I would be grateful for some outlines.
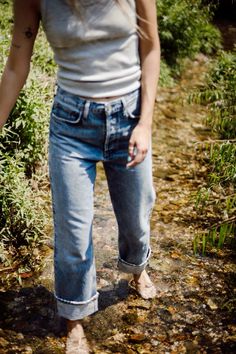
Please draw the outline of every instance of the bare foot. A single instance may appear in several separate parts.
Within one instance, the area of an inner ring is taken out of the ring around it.
[[[67,329],[68,331],[66,345],[66,354],[89,354],[90,352],[86,337],[85,336],[84,331],[82,325],[80,321],[72,321],[68,320],[67,323]]]
[[[146,271],[144,270],[142,273],[133,275],[133,279],[130,283],[130,286],[135,289],[138,294],[144,299],[151,299],[155,297],[156,297],[157,292],[155,287]]]

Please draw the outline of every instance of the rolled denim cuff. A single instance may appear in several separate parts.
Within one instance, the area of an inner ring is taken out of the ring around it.
[[[84,303],[79,304],[79,303],[75,304],[61,301],[57,299],[57,307],[59,316],[71,320],[79,320],[94,313],[94,312],[98,311],[98,293],[97,296],[92,298],[91,301]]]
[[[148,254],[146,260],[142,263],[139,265],[132,264],[127,262],[123,260],[119,257],[118,262],[118,269],[121,271],[126,273],[139,274],[146,268],[148,261],[151,255],[151,249],[149,248]]]

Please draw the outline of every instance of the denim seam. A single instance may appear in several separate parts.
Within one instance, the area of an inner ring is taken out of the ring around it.
[[[75,124],[79,123],[79,122],[81,119],[81,113],[79,116],[76,120],[72,121],[74,120],[70,120],[66,118],[62,118],[58,116],[53,112],[51,114],[52,119],[57,119],[55,120],[71,124]]]
[[[151,248],[149,247],[148,255],[147,256],[146,260],[142,263],[138,265],[132,264],[123,260],[123,259],[119,257],[118,260],[120,262],[125,265],[129,266],[130,267],[136,268],[138,267],[142,267],[147,263],[150,258],[151,254]]]
[[[104,153],[104,158],[107,159],[109,158],[109,143],[110,125],[109,114],[105,109],[106,119],[106,128],[105,137],[104,148],[103,155]]]
[[[94,296],[88,300],[84,301],[71,301],[63,299],[59,297],[54,293],[55,298],[60,301],[64,303],[78,305],[85,305],[93,301],[98,298],[99,294],[98,291],[95,296]]]

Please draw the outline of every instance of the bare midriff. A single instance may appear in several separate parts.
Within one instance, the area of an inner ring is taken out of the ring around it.
[[[112,101],[118,99],[122,97],[122,95],[117,95],[119,96],[105,97],[100,97],[102,98],[98,97],[100,98],[91,97],[79,96],[83,99],[95,102],[107,102]]]

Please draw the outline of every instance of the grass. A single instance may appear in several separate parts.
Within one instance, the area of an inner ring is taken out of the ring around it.
[[[209,163],[208,170],[207,186],[201,189],[197,195],[196,206],[201,213],[210,210],[216,215],[217,223],[209,226],[209,230],[205,234],[196,235],[193,243],[194,253],[199,252],[203,254],[211,251],[215,248],[218,250],[223,248],[225,244],[235,245],[236,235],[236,149],[236,52],[227,53],[223,51],[219,53],[219,56],[212,63],[212,67],[208,76],[206,85],[191,97],[191,100],[207,106],[209,114],[206,119],[206,124],[211,128],[212,132],[217,138],[209,143],[205,144],[205,153],[207,154]]]

